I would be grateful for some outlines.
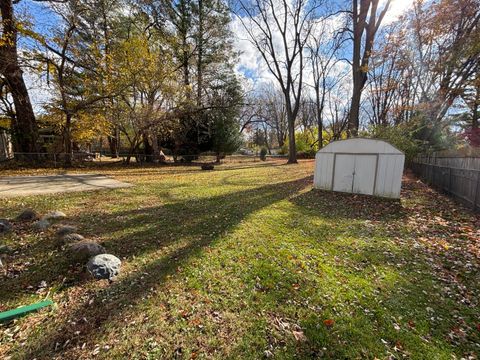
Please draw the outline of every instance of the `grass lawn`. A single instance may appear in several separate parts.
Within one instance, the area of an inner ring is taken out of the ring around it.
[[[49,293],[56,306],[0,327],[0,358],[53,359],[127,358],[132,359],[185,358],[276,358],[348,358],[477,359],[480,352],[480,219],[411,177],[404,184],[401,202],[312,190],[313,161],[287,166],[278,161],[225,164],[210,172],[187,166],[82,169],[78,172],[99,172],[136,185],[126,189],[1,199],[0,217],[14,217],[22,208],[31,207],[41,212],[60,209],[70,217],[65,222],[77,225],[80,233],[99,242],[123,261],[121,276],[113,283],[91,280],[80,265],[71,264],[62,249],[54,243],[53,229],[41,235],[32,233],[27,226],[17,226],[14,233],[2,240],[16,251],[5,258],[0,281],[0,311],[41,300]],[[7,174],[34,173],[10,170]],[[48,288],[37,288],[43,280]]]

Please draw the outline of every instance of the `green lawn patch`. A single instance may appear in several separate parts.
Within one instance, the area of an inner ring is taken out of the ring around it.
[[[284,165],[278,161],[224,164],[207,173],[196,167],[102,167],[102,173],[133,184],[132,188],[40,196],[2,200],[0,216],[13,218],[22,208],[31,207],[42,213],[53,210],[62,210],[87,238],[94,239],[123,261],[121,275],[112,283],[91,280],[80,266],[71,264],[53,240],[53,233],[34,234],[25,224],[3,239],[13,252],[5,257],[5,267],[0,282],[0,311],[39,301],[48,294],[56,306],[0,327],[0,357],[81,359],[104,358],[156,359],[161,358],[330,358],[334,359],[381,358],[445,359],[475,357],[480,352],[479,267],[479,218],[412,178],[406,179],[401,202],[312,190],[313,161],[303,161],[298,165]],[[37,287],[43,280],[48,284],[45,289]],[[78,172],[99,172],[94,168]]]

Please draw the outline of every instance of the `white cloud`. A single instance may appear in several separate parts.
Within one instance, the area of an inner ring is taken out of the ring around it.
[[[234,17],[231,24],[231,28],[235,38],[234,45],[236,51],[240,52],[239,60],[236,67],[238,73],[242,74],[252,82],[255,87],[260,87],[264,84],[269,84],[276,81],[274,75],[269,70],[261,54],[250,40],[250,36],[239,18]],[[279,35],[274,36],[275,46],[279,49],[282,41]]]
[[[409,9],[413,7],[414,0],[392,0],[392,1],[383,21],[383,24],[386,25],[391,23],[399,19]],[[381,6],[383,7],[387,0],[381,0]]]

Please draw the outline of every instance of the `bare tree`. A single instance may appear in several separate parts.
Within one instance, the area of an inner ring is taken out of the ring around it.
[[[285,103],[281,91],[275,88],[275,84],[270,84],[260,88],[257,92],[249,94],[240,114],[241,133],[247,130],[251,131],[255,129],[255,131],[261,131],[269,141],[268,147],[270,151],[275,142],[279,147],[283,147],[286,141],[288,124],[287,121]]]
[[[269,86],[262,90],[261,102],[263,106],[260,113],[261,113],[263,118],[268,124],[275,134],[276,140],[279,147],[283,147],[287,138],[288,128],[288,123],[286,106],[284,98],[282,96],[282,92],[273,86]]]
[[[288,163],[297,163],[295,143],[295,122],[300,106],[303,85],[304,55],[304,49],[312,28],[312,19],[318,5],[315,1],[303,0],[295,0],[291,2],[286,0],[253,0],[249,2],[245,0],[237,0],[232,9],[243,25],[248,35],[250,41],[260,53],[266,65],[277,81],[284,97],[288,122],[289,154]]]
[[[330,138],[333,140],[338,140],[342,138],[342,134],[346,131],[348,124],[348,108],[345,99],[345,95],[347,92],[343,85],[340,82],[332,91],[328,92],[328,100],[327,100],[329,116],[330,121],[328,125],[326,123],[326,129],[328,129],[330,133]]]
[[[256,97],[251,94],[248,94],[245,102],[241,108],[239,116],[240,130],[240,134],[247,130],[251,129],[256,124],[261,123],[265,121],[260,113],[262,105],[260,99]]]
[[[318,129],[318,133],[317,140],[319,149],[323,147],[323,122],[324,112],[327,95],[337,84],[340,78],[331,76],[332,70],[338,61],[337,57],[342,41],[341,33],[335,34],[329,25],[329,16],[318,22],[314,30],[308,43],[309,57],[312,69],[313,82],[315,111],[316,124]]]
[[[402,39],[396,36],[399,32],[400,23],[395,23],[387,28],[382,37],[383,41],[373,50],[369,72],[368,91],[368,97],[367,102],[369,106],[370,114],[370,123],[375,126],[380,126],[395,125],[395,120],[398,119],[393,111],[400,96],[399,90],[402,79],[402,75],[407,74],[402,71],[401,58],[403,49],[401,47],[402,43]]]
[[[362,92],[367,81],[368,67],[376,34],[385,15],[388,10],[391,0],[387,0],[382,10],[377,15],[379,0],[352,0],[352,23],[353,27],[352,36],[353,45],[352,64],[352,73],[353,83],[352,96],[349,115],[348,130],[350,135],[356,136],[358,132],[359,124],[360,104]]]

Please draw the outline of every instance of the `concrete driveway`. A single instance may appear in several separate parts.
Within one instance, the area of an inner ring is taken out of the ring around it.
[[[22,176],[0,177],[0,197],[12,197],[56,193],[108,189],[123,188],[133,186],[130,184],[118,181],[103,175],[95,174],[63,174],[59,175],[33,176]]]

